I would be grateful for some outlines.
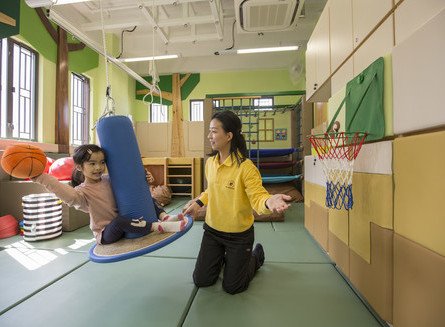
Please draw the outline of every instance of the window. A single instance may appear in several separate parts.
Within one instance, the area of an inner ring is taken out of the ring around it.
[[[202,100],[190,100],[190,121],[203,121],[203,113],[204,101]]]
[[[1,89],[0,100],[0,137],[4,138],[30,140],[36,140],[36,108],[37,70],[38,54],[30,48],[14,40],[5,38],[0,41],[1,45],[0,59],[1,63],[0,78]]]
[[[258,140],[261,142],[273,142],[274,140],[274,119],[272,118],[259,118],[258,123]]]
[[[71,122],[71,145],[80,145],[89,143],[89,79],[84,76],[73,73],[71,75],[71,105],[72,109]]]
[[[271,97],[266,98],[266,97],[264,98],[254,99],[254,107],[265,107],[263,108],[255,108],[255,110],[264,111],[268,111],[272,110],[273,104],[273,98]]]
[[[151,104],[150,117],[150,122],[155,123],[163,123],[168,122],[168,107],[165,105],[158,104],[154,103]]]

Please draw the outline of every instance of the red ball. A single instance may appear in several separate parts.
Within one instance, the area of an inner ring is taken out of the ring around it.
[[[14,177],[23,179],[35,177],[43,173],[47,161],[45,153],[39,148],[28,144],[22,144],[18,145],[13,145],[6,148],[1,159],[1,166],[5,172]]]
[[[44,171],[44,173],[48,173],[51,166],[53,164],[55,160],[49,157],[47,157],[47,161]]]
[[[53,176],[59,180],[71,180],[73,170],[75,166],[74,162],[72,157],[65,157],[63,158],[57,159],[50,167],[48,173]]]

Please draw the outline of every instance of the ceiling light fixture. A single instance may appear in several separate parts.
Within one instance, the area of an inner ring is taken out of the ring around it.
[[[170,59],[174,59],[178,58],[178,55],[174,54],[170,55],[153,56],[143,57],[127,58],[121,58],[120,61],[124,62],[128,62],[147,61],[157,60]]]
[[[259,53],[271,52],[288,51],[298,50],[299,47],[297,46],[285,46],[281,47],[272,47],[262,48],[242,49],[236,50],[237,54]]]
[[[25,0],[26,4],[30,7],[33,8],[42,7],[46,7],[54,5],[61,5],[77,3],[91,1],[89,0]]]

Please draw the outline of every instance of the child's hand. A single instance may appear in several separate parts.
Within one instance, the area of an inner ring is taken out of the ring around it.
[[[276,194],[272,196],[266,201],[266,204],[270,211],[281,213],[283,212],[289,208],[290,204],[289,204],[284,201],[291,201],[292,197],[288,195],[282,194]]]
[[[153,175],[146,169],[145,168],[146,178],[146,179],[149,185],[153,184],[155,180],[154,179]]]

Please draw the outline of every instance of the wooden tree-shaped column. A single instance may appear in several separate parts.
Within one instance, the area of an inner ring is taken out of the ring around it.
[[[86,44],[80,43],[68,43],[66,31],[59,27],[56,30],[52,24],[51,24],[41,8],[37,8],[36,11],[43,25],[54,41],[57,46],[56,82],[56,95],[55,118],[55,140],[58,145],[59,152],[64,153],[69,153],[69,123],[70,119],[69,115],[68,92],[68,52],[80,50],[84,48]]]

